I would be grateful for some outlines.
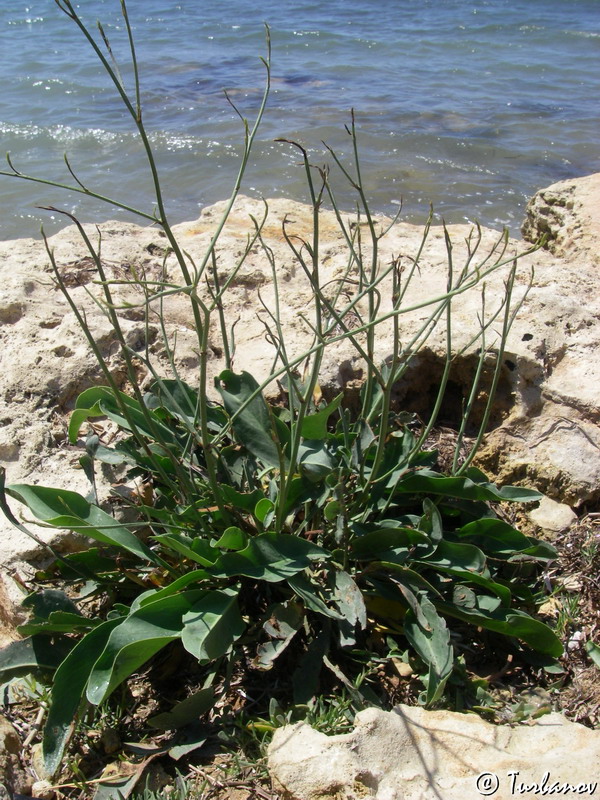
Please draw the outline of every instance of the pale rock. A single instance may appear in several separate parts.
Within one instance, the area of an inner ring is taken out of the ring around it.
[[[527,205],[525,221],[522,226],[522,233],[524,240],[535,242],[542,236],[547,236],[547,247],[556,254],[565,257],[571,257],[575,254],[583,253],[599,266],[600,258],[597,245],[600,238],[600,181],[597,173],[589,176],[561,181],[537,192]]]
[[[544,531],[552,534],[561,533],[569,529],[577,521],[577,516],[573,511],[570,506],[555,501],[547,497],[543,497],[538,506],[538,507],[528,512],[528,517],[533,524]]]
[[[568,182],[569,216],[552,223],[553,241],[561,243],[561,251],[537,250],[519,261],[513,301],[525,300],[507,341],[495,411],[477,464],[501,482],[525,483],[573,506],[600,498],[600,300],[594,242],[598,244],[600,174]],[[88,493],[89,487],[78,462],[81,451],[67,443],[67,420],[79,391],[106,382],[66,300],[55,284],[44,243],[34,240],[0,241],[0,362],[4,383],[0,395],[0,461],[7,471],[7,483],[38,483]],[[297,246],[310,238],[313,211],[307,206],[280,198],[271,201],[262,237],[274,258],[278,274],[281,317],[290,356],[296,359],[312,341],[312,331],[302,316],[310,310],[311,285],[282,233],[283,224]],[[274,350],[265,343],[266,308],[276,307],[271,264],[262,248],[255,244],[224,299],[225,318],[237,320],[234,369],[250,371],[260,382],[272,374]],[[73,225],[52,236],[49,242],[59,269],[87,323],[117,385],[124,386],[128,377],[107,317],[86,294],[93,276],[89,255]],[[108,221],[98,226],[102,236],[102,258],[108,277],[126,281],[135,272],[159,280],[164,263],[170,279],[181,281],[174,257],[167,254],[166,239],[157,228]],[[452,364],[451,391],[441,410],[444,424],[457,424],[477,363],[476,347],[470,345],[481,309],[480,289],[472,289],[453,299],[453,348],[458,354]],[[427,415],[444,366],[445,329],[440,321],[425,344],[414,353],[393,397],[396,407]],[[420,274],[407,291],[404,305],[414,310],[401,316],[402,342],[409,342],[428,314],[422,303],[446,291],[447,253],[443,228],[433,226],[420,258]],[[140,310],[141,294],[123,283],[113,289],[116,301],[130,306],[120,311],[127,344],[144,356],[147,349],[159,373],[168,374],[168,359],[156,325],[156,307],[152,307],[147,330]],[[164,316],[179,373],[193,385],[198,381],[198,340],[186,295],[164,297]],[[226,280],[255,232],[254,221],[264,214],[263,202],[241,196],[219,240],[217,262],[220,280]],[[350,401],[357,394],[365,372],[350,343],[342,341],[327,347],[320,380],[326,398],[344,389]],[[323,283],[333,286],[347,270],[349,248],[332,211],[320,211],[320,268]],[[402,223],[393,225],[378,242],[381,265],[397,260],[407,274],[421,245],[423,227]],[[198,220],[173,227],[184,251],[199,264],[226,203],[204,208]],[[2,518],[0,522],[0,562],[28,558],[40,548]],[[449,226],[456,275],[467,257],[466,239],[473,230],[469,225]],[[486,278],[486,309],[497,308],[503,296],[509,264]],[[393,329],[389,320],[376,331],[376,358],[383,361],[392,354]],[[209,382],[224,368],[215,324],[210,333]],[[33,527],[34,534],[57,547],[72,547],[73,538]],[[483,229],[477,259],[502,240],[497,231]],[[379,286],[382,314],[392,308],[392,288],[389,276]],[[510,239],[506,256],[527,251],[529,244]],[[535,201],[530,207],[530,237],[539,215]],[[105,472],[98,477],[105,495],[113,477]],[[391,221],[379,216],[374,223],[381,234]],[[351,215],[342,215],[349,230],[357,223]],[[95,225],[83,226],[93,238],[99,236]],[[136,369],[139,380],[146,380],[141,361]],[[275,395],[279,390],[274,380],[268,391]],[[532,268],[536,275],[527,295]],[[570,221],[573,215],[582,222],[579,227]]]
[[[513,727],[492,725],[477,716],[444,711],[432,711],[400,705],[390,713],[371,708],[358,713],[352,733],[327,737],[303,722],[277,729],[268,750],[268,768],[275,785],[286,800],[457,800],[491,795],[497,800],[510,800],[522,794],[520,787],[524,784],[531,786],[531,796],[548,792],[534,790],[569,784],[581,789],[588,783],[588,791],[571,793],[591,795],[589,784],[600,783],[600,734],[555,713],[542,717],[531,725]]]
[[[10,722],[0,715],[0,787],[4,787],[10,798],[13,793],[28,794],[33,781],[26,773],[21,764],[19,757],[21,750],[21,741],[17,732]]]

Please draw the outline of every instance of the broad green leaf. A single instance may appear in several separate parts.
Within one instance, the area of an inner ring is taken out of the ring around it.
[[[329,450],[325,441],[317,440],[304,440],[300,446],[298,452],[299,472],[310,481],[316,483],[322,480],[331,473],[335,466],[335,461]]]
[[[315,440],[321,440],[326,438],[327,434],[327,424],[330,416],[338,409],[343,398],[343,393],[340,393],[324,408],[313,414],[304,417],[301,426],[301,434],[304,439]]]
[[[250,493],[243,493],[226,484],[220,484],[219,488],[223,500],[226,505],[231,506],[237,510],[253,513],[258,502],[265,497],[261,490],[257,489]]]
[[[68,438],[70,444],[75,444],[82,424],[90,418],[95,418],[105,415],[97,402],[96,404],[89,408],[85,407],[78,407],[72,412],[68,429]]]
[[[141,607],[158,600],[160,600],[177,593],[194,583],[199,583],[205,581],[212,581],[212,576],[205,570],[195,570],[187,573],[161,589],[145,593],[145,597],[136,599],[138,603],[136,607]]]
[[[207,567],[212,566],[215,562],[220,552],[204,542],[203,547],[199,548],[193,547],[190,538],[184,535],[178,534],[157,534],[153,538],[164,546],[195,562]],[[197,552],[198,548],[202,552]]]
[[[199,690],[190,696],[176,704],[171,710],[154,716],[148,719],[148,724],[152,727],[164,730],[170,730],[177,729],[196,721],[204,714],[211,709],[215,702],[214,690],[211,686]]]
[[[333,601],[335,597],[331,593],[329,598],[325,592],[325,587],[316,584],[311,581],[303,574],[297,574],[287,579],[287,583],[293,590],[304,602],[308,608],[318,613],[330,618],[341,620],[343,617],[336,609],[327,605],[326,600]]]
[[[182,732],[183,736],[183,740],[179,739],[179,743],[168,750],[169,756],[176,761],[201,748],[213,733],[210,727],[197,723],[192,723],[184,728]]]
[[[182,616],[183,628],[181,636],[183,647],[202,663],[216,659],[227,653],[231,646],[245,632],[246,624],[240,614],[237,599],[237,591],[230,589],[208,592],[195,602],[191,609]]]
[[[586,652],[595,665],[600,669],[600,647],[595,643],[591,640],[586,642],[585,647]]]
[[[193,425],[197,421],[199,405],[199,394],[183,381],[175,379],[161,379],[153,382],[147,397],[148,405],[153,408],[160,407],[164,408],[173,416],[185,422]]]
[[[428,497],[423,500],[424,517],[422,517],[419,525],[419,529],[426,533],[434,543],[439,543],[443,538],[443,532],[441,515],[437,507]]]
[[[329,573],[329,583],[333,577],[334,600],[343,619],[339,624],[341,647],[349,646],[355,643],[355,629],[357,625],[363,631],[366,627],[367,621],[366,608],[362,593],[355,581],[346,571],[336,570]]]
[[[504,501],[529,502],[540,499],[542,495],[538,492],[530,490],[507,486],[498,489],[494,484],[487,482],[475,482],[468,477],[445,477],[426,468],[417,472],[408,473],[398,484],[397,492],[403,493],[418,494],[422,493],[473,500],[486,501]]]
[[[214,547],[217,548],[233,550],[242,550],[247,546],[248,538],[247,534],[237,526],[230,526],[225,530],[220,538],[214,543]]]
[[[36,635],[28,638],[12,642],[0,650],[0,682],[6,682],[12,678],[36,672],[54,671],[68,654],[74,645],[71,640],[62,638],[55,641],[46,635]]]
[[[132,431],[134,427],[139,433],[162,444],[177,444],[177,437],[169,427],[163,423],[160,419],[151,409],[143,408],[137,400],[122,392],[114,392],[107,386],[97,386],[86,390],[78,396],[76,403],[76,410],[94,408],[99,407],[102,415],[107,417],[118,424],[123,430]]]
[[[289,601],[274,605],[270,610],[270,618],[263,624],[263,629],[270,638],[267,642],[262,643],[258,646],[256,656],[251,663],[254,668],[262,670],[270,670],[275,660],[290,643],[304,621],[304,611],[300,604]]]
[[[31,609],[36,620],[44,619],[48,619],[52,612],[61,611],[81,616],[81,613],[73,601],[61,590],[49,589],[43,589],[27,596],[23,601],[21,605],[26,608]]]
[[[8,494],[26,505],[37,518],[57,528],[74,530],[84,535],[106,544],[122,548],[152,563],[160,563],[153,552],[126,528],[115,522],[114,518],[76,493],[68,490],[33,485],[15,484],[6,488]]]
[[[329,501],[325,507],[323,512],[326,520],[330,522],[334,521],[341,513],[343,508],[341,503],[338,500],[334,499]]]
[[[512,596],[510,588],[478,573],[458,568],[436,565],[436,570],[460,578],[461,582],[465,582],[482,587],[496,595],[500,600],[502,605],[507,608],[511,606]]]
[[[383,528],[372,531],[362,536],[353,538],[351,545],[353,556],[359,559],[370,558],[376,558],[391,549],[402,547],[412,547],[419,544],[430,545],[432,540],[423,532],[410,528]]]
[[[265,533],[249,539],[247,548],[241,551],[222,554],[210,570],[215,577],[223,577],[244,576],[274,582],[293,576],[307,567],[315,560],[324,560],[329,558],[329,554],[318,546],[296,536],[287,534]]]
[[[82,701],[89,676],[95,662],[104,648],[112,631],[120,622],[119,617],[103,623],[81,639],[64,659],[55,673],[49,709],[43,735],[43,751],[45,767],[50,775],[54,775],[62,763],[63,752],[76,719],[77,711]]]
[[[445,614],[452,616],[470,623],[505,635],[514,637],[523,641],[539,652],[556,658],[561,656],[563,652],[563,647],[561,642],[553,631],[545,624],[516,609],[499,608],[489,614],[481,610],[461,608],[436,600],[436,607]]]
[[[556,559],[558,554],[557,550],[554,546],[547,542],[530,538],[531,546],[522,551],[522,555],[534,559],[547,561]]]
[[[48,619],[37,619],[19,626],[18,630],[21,635],[32,635],[38,633],[69,633],[85,631],[95,627],[101,624],[102,620],[98,618],[87,618],[78,613],[76,614],[70,612],[60,611],[50,612]]]
[[[500,489],[503,496],[503,500],[515,502],[532,502],[541,500],[544,495],[536,490],[523,488],[523,487],[505,486]],[[471,467],[465,471],[465,476],[474,482],[484,486],[498,488],[489,482],[488,478],[482,471],[475,467]]]
[[[230,417],[236,415],[233,424],[233,430],[238,441],[242,444],[267,467],[279,467],[279,453],[273,437],[274,428],[268,407],[261,393],[249,400],[259,387],[255,379],[246,371],[238,375],[230,370],[224,370],[215,380],[215,386],[221,395],[226,409]]]
[[[355,469],[360,470],[364,468],[365,464],[365,457],[370,446],[377,440],[371,428],[366,421],[361,419],[359,422],[359,431],[352,446],[352,450],[351,455],[352,459],[352,463]]]
[[[455,605],[467,608],[472,609],[477,607],[477,596],[469,587],[459,584],[455,584],[453,591],[452,600]]]
[[[294,478],[290,483],[286,499],[286,504],[285,513],[286,517],[299,509],[307,502],[319,503],[319,498],[328,496],[329,490],[328,488],[310,481],[307,477],[303,476],[302,477]]]
[[[275,505],[269,498],[263,497],[256,505],[254,512],[254,516],[266,527],[268,527],[273,518],[275,509]]]
[[[531,540],[507,523],[500,519],[490,518],[485,518],[468,523],[456,531],[456,535],[463,539],[470,539],[491,555],[504,556],[512,555],[516,551],[523,551],[532,546]]]
[[[419,655],[429,667],[429,672],[427,684],[426,703],[429,707],[441,697],[446,683],[453,669],[453,650],[450,640],[450,635],[444,619],[438,614],[434,605],[426,597],[419,597],[422,614],[426,619],[428,624],[428,630],[424,629],[419,623],[416,615],[411,608],[407,611],[404,621],[404,632],[409,642]]]
[[[451,542],[442,539],[438,544],[434,552],[429,555],[419,557],[418,563],[428,566],[457,568],[478,573],[483,573],[486,567],[486,561],[485,556],[478,547],[470,544],[466,544]]]
[[[123,681],[157,652],[172,641],[180,637],[183,625],[182,618],[203,593],[193,590],[179,594],[160,598],[137,608],[112,631],[104,650],[94,665],[90,675],[87,687],[87,697],[92,704],[98,705]]]
[[[304,655],[300,659],[298,665],[292,676],[293,696],[295,705],[306,705],[318,694],[321,672],[324,658],[329,651],[331,638],[330,623],[326,620],[323,629],[315,638],[311,640]]]
[[[96,784],[96,789],[91,800],[127,800],[139,782],[142,777],[145,767],[144,763],[136,764],[135,768],[131,772],[131,764],[126,770],[124,762],[121,762],[123,770],[126,774],[119,776],[105,778]]]
[[[413,588],[413,590],[425,590],[435,596],[439,595],[438,590],[428,581],[424,577],[414,570],[401,564],[387,561],[378,561],[373,564],[374,568],[382,569],[393,573],[398,576],[399,581]]]

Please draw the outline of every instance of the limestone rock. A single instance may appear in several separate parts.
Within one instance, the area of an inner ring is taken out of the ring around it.
[[[581,178],[561,181],[539,191],[529,202],[526,209],[526,217],[522,227],[523,239],[533,242],[546,235],[548,249],[557,255],[571,258],[578,253],[583,253],[596,264],[600,264],[600,257],[597,246],[600,236],[600,217],[598,213],[600,206],[600,174],[595,174]]]
[[[569,197],[564,207],[577,222],[552,223],[556,247],[531,253],[520,260],[513,301],[525,300],[507,342],[494,415],[478,464],[503,482],[527,483],[572,506],[600,498],[600,303],[597,256],[600,233],[599,175],[551,187],[557,198]],[[79,391],[105,381],[72,310],[55,284],[43,243],[32,239],[0,243],[0,363],[4,378],[0,394],[0,463],[7,469],[7,483],[28,482],[67,487],[86,494],[89,488],[78,461],[81,452],[66,442],[67,416]],[[168,361],[156,322],[157,305],[152,306],[147,327],[140,304],[144,297],[126,282],[136,274],[159,280],[164,267],[169,277],[180,282],[177,265],[158,229],[108,221],[101,224],[103,266],[108,277],[120,281],[114,292],[128,345],[135,351],[150,354],[159,373],[168,374]],[[312,212],[307,206],[280,198],[271,200],[262,238],[277,267],[281,317],[290,357],[298,357],[312,340],[312,330],[303,317],[310,307],[311,285],[282,231],[300,248],[311,232]],[[274,309],[273,267],[264,249],[257,244],[249,249],[243,268],[230,285],[224,304],[225,318],[237,322],[234,369],[246,369],[261,381],[271,375],[275,350],[265,344],[266,309]],[[59,272],[82,313],[117,385],[125,385],[127,376],[109,320],[87,294],[94,276],[89,254],[72,225],[49,239]],[[456,426],[477,365],[476,347],[470,344],[482,306],[479,288],[457,295],[453,301],[453,344],[455,352],[448,396],[442,407],[441,423]],[[445,292],[447,277],[447,245],[443,229],[433,227],[420,256],[420,272],[406,293],[400,328],[403,342],[410,342],[430,311],[423,303]],[[442,318],[424,345],[415,348],[393,398],[397,407],[427,416],[444,366],[445,331]],[[263,202],[240,196],[219,240],[216,266],[221,281],[228,280],[264,212]],[[164,297],[164,317],[178,372],[193,384],[198,378],[198,342],[186,295]],[[326,397],[344,389],[351,403],[365,372],[350,343],[341,341],[327,346],[320,383]],[[395,263],[405,276],[421,246],[423,228],[403,223],[393,225],[384,217],[378,219],[380,264]],[[323,283],[333,288],[347,272],[349,248],[332,211],[320,211],[320,267]],[[174,226],[183,250],[199,264],[226,204],[218,203],[203,210],[198,220]],[[27,557],[39,549],[2,518],[0,522],[0,562]],[[511,256],[530,247],[520,240],[507,242],[507,265],[486,279],[486,309],[499,307]],[[456,273],[468,257],[466,240],[473,231],[467,224],[448,227]],[[376,358],[382,361],[392,354],[393,329],[390,320],[377,329]],[[210,332],[209,381],[224,368],[216,324]],[[503,245],[498,232],[483,228],[476,259]],[[391,276],[380,282],[381,314],[393,308]],[[72,538],[33,528],[41,539],[68,548]],[[349,215],[342,215],[348,231],[361,223]],[[84,226],[93,239],[99,235],[95,226]],[[527,292],[532,268],[536,270],[531,289]],[[138,379],[147,379],[139,361]],[[532,221],[527,236],[536,236]],[[541,204],[542,191],[531,207]]]
[[[0,715],[0,787],[4,787],[10,797],[13,792],[21,794],[28,794],[33,781],[31,777],[26,774],[19,759],[21,748],[21,743],[19,735],[9,721]]]
[[[577,516],[569,506],[563,503],[558,503],[545,496],[540,502],[538,508],[529,511],[528,516],[531,522],[544,531],[551,534],[561,533],[569,529],[577,520]]]
[[[572,794],[592,794],[589,785],[600,782],[600,734],[554,713],[541,718],[531,726],[497,727],[476,716],[443,711],[431,711],[400,705],[391,713],[372,708],[358,713],[352,733],[328,737],[303,723],[277,729],[268,751],[268,768],[276,786],[287,800],[457,800],[491,795],[497,800],[509,800],[523,793],[521,786],[528,786],[533,797],[535,789],[564,788],[567,783],[578,788]],[[588,791],[580,791],[588,783]]]

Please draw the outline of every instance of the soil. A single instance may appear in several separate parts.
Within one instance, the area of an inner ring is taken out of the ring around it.
[[[265,766],[264,747],[272,722],[269,718],[269,699],[276,698],[285,709],[286,681],[272,673],[258,673],[239,663],[221,700],[210,713],[204,729],[206,744],[178,762],[155,751],[167,745],[172,733],[151,731],[146,720],[196,688],[193,667],[182,648],[168,646],[141,672],[132,678],[116,702],[86,718],[73,739],[64,770],[51,789],[46,786],[44,797],[74,800],[92,798],[99,778],[112,774],[140,774],[136,792],[146,786],[157,797],[179,797],[178,785],[183,777],[190,797],[199,800],[282,800],[273,788]],[[484,684],[486,705],[477,710],[500,724],[518,724],[549,710],[559,710],[569,718],[592,728],[600,727],[600,665],[593,663],[585,648],[586,642],[598,641],[600,628],[600,512],[589,510],[572,527],[553,542],[558,551],[558,559],[550,565],[543,579],[548,598],[540,608],[540,616],[556,626],[566,651],[560,662],[561,672],[550,676],[536,666],[513,662],[512,657],[495,649],[493,660],[484,637],[474,640],[465,660],[466,685]],[[15,695],[2,711],[22,737],[22,764],[30,774],[39,757],[40,698],[34,693]],[[368,678],[374,690],[386,697],[389,707],[398,702],[416,703],[422,684],[406,665],[392,661],[373,670]],[[339,732],[352,725],[348,707],[341,709],[329,732]],[[341,695],[333,677],[321,687],[331,699]],[[133,754],[131,742],[139,742],[145,756]],[[280,718],[275,725],[290,720]]]

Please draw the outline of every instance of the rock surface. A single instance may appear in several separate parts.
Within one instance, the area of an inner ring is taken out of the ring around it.
[[[568,198],[568,214],[552,216],[553,251],[540,249],[519,261],[514,301],[524,298],[533,267],[536,275],[509,337],[498,394],[497,411],[479,459],[480,466],[501,481],[532,485],[572,507],[600,497],[600,302],[598,266],[600,174],[556,185],[539,193],[529,206],[527,236],[543,230],[548,215],[549,197]],[[0,393],[0,463],[7,468],[7,483],[27,482],[66,487],[86,493],[89,486],[77,462],[81,452],[66,443],[67,414],[80,390],[105,381],[73,314],[53,280],[46,249],[40,240],[0,242],[0,363],[4,379]],[[269,216],[261,234],[267,251],[255,243],[249,250],[243,269],[231,285],[224,308],[227,320],[237,320],[235,366],[263,379],[271,374],[274,352],[265,342],[266,309],[275,308],[270,252],[278,270],[281,319],[291,356],[299,355],[313,336],[303,317],[310,305],[310,283],[282,233],[282,225],[298,249],[311,232],[312,213],[307,206],[280,199],[269,202]],[[49,239],[58,268],[85,317],[117,383],[123,385],[126,377],[109,320],[87,295],[94,274],[88,253],[73,225]],[[108,222],[101,225],[103,262],[108,276],[127,282],[135,272],[157,280],[163,269],[175,276],[175,260],[168,255],[164,235],[155,228]],[[475,369],[476,355],[469,343],[481,311],[481,293],[475,289],[454,298],[453,350],[466,349],[454,360],[449,398],[442,410],[442,423],[455,424]],[[401,336],[406,343],[428,314],[421,304],[444,291],[447,279],[447,245],[442,228],[433,227],[421,255],[419,277],[409,286],[404,303],[416,310],[401,317]],[[440,323],[412,360],[394,398],[399,407],[426,415],[443,368],[445,330]],[[168,365],[155,314],[151,314],[146,327],[140,306],[141,296],[125,283],[114,289],[116,299],[130,305],[120,311],[128,344],[143,355],[148,352],[161,371]],[[198,342],[185,295],[165,297],[164,313],[179,372],[192,383],[197,382]],[[220,239],[217,264],[221,281],[226,280],[254,232],[254,221],[265,213],[262,202],[240,197]],[[328,347],[321,380],[323,392],[357,391],[363,368],[348,342]],[[339,280],[348,267],[348,246],[332,212],[322,210],[319,261],[323,282]],[[378,243],[381,265],[397,261],[406,276],[421,245],[423,228],[403,223],[393,225]],[[199,264],[225,204],[205,208],[197,221],[174,226],[183,248]],[[0,518],[0,562],[39,553],[39,546]],[[465,261],[469,225],[449,226],[456,275]],[[498,308],[510,264],[486,279],[486,309]],[[391,354],[392,325],[378,327],[377,358],[384,359]],[[217,375],[224,365],[215,330],[211,333],[210,372]],[[33,527],[38,537],[67,549],[73,538]],[[499,233],[484,229],[477,259],[499,243]],[[392,307],[390,278],[380,283],[382,313]],[[527,243],[510,240],[506,256],[528,249]],[[376,219],[377,230],[383,232],[390,220]],[[356,221],[344,216],[349,231],[356,231]],[[98,235],[94,225],[85,228],[94,239]]]
[[[443,711],[431,711],[400,705],[391,713],[372,708],[358,713],[352,733],[328,737],[303,723],[277,729],[268,751],[268,766],[272,778],[287,800],[457,800],[491,795],[497,800],[510,800],[516,796],[555,794],[591,795],[598,791],[600,779],[600,733],[568,721],[559,714],[548,714],[530,726],[495,726],[475,716]],[[576,788],[566,792],[567,784]]]
[[[13,793],[28,794],[34,780],[25,773],[19,758],[21,747],[21,741],[17,732],[9,721],[0,716],[0,789],[4,789],[9,798]]]

